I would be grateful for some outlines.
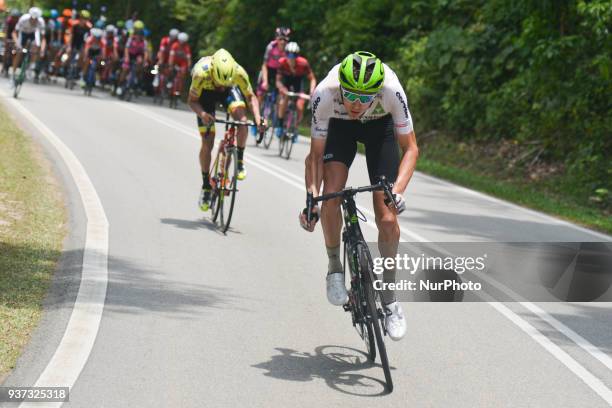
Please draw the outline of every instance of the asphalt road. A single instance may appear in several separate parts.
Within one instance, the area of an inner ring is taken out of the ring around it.
[[[320,228],[310,235],[299,228],[296,215],[304,203],[303,172],[308,143],[301,139],[289,161],[276,157],[276,141],[270,151],[254,147],[251,139],[247,151],[248,178],[241,183],[231,230],[221,235],[196,206],[200,183],[197,155],[199,144],[194,115],[186,110],[171,110],[146,103],[121,103],[98,91],[91,98],[59,86],[25,85],[18,103],[48,127],[76,156],[93,184],[109,222],[108,283],[103,312],[93,347],[70,393],[69,407],[222,407],[326,406],[429,407],[603,407],[612,405],[612,303],[541,303],[537,312],[527,304],[452,303],[404,303],[409,332],[401,342],[386,341],[396,390],[391,394],[384,393],[382,368],[367,362],[362,345],[344,311],[327,303],[325,295],[326,257]],[[401,217],[403,240],[458,241],[602,241],[606,237],[417,173],[407,191],[408,210]],[[8,102],[8,83],[0,80],[0,100],[47,151],[66,187],[72,230],[61,267],[46,304],[47,312],[17,367],[3,385],[34,385],[62,340],[78,290],[86,216],[77,188],[62,160],[37,129]],[[348,185],[368,184],[364,157],[355,159]],[[371,211],[370,197],[360,196],[357,203]],[[363,226],[367,239],[376,240],[376,229]]]

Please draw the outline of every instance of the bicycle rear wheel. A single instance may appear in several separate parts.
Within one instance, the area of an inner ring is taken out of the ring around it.
[[[233,213],[237,189],[238,159],[236,147],[228,148],[225,165],[224,177],[221,186],[218,188],[219,192],[220,222],[220,226],[223,233],[226,233],[229,228]]]
[[[379,354],[385,377],[388,392],[391,393],[393,390],[393,385],[387,353],[381,328],[381,320],[384,316],[382,304],[382,300],[380,292],[374,290],[372,277],[373,265],[370,253],[365,243],[358,247],[358,254],[360,262],[361,274],[363,281],[363,285],[368,311],[369,319],[373,327]]]
[[[294,142],[294,138],[297,131],[297,113],[294,109],[288,114],[288,121],[286,129],[285,156],[287,160],[290,158],[291,153]]]

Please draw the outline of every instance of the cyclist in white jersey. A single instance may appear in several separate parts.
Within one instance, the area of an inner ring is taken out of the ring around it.
[[[31,61],[33,65],[37,61],[39,52],[44,55],[46,47],[46,40],[44,35],[45,29],[45,23],[43,18],[41,9],[37,7],[31,7],[29,12],[21,16],[16,25],[12,35],[18,51],[17,57],[13,59],[13,73],[15,69],[21,63],[23,47],[30,43],[30,51],[32,55]]]
[[[339,64],[333,67],[326,77],[316,88],[311,98],[312,118],[310,152],[306,159],[305,181],[307,190],[315,196],[339,191],[345,187],[349,170],[357,151],[357,141],[364,144],[369,177],[373,185],[381,175],[393,184],[393,192],[397,208],[391,203],[386,203],[384,193],[380,191],[373,193],[375,217],[379,232],[378,245],[383,257],[396,257],[400,233],[397,215],[406,209],[403,194],[414,172],[418,155],[418,148],[405,93],[395,73],[370,52],[359,51],[349,55]],[[340,237],[342,226],[340,199],[324,201],[320,213],[328,257],[327,292],[328,301],[335,305],[342,305],[349,301],[340,256]],[[406,323],[402,309],[393,291],[383,290],[382,295],[387,311],[386,324],[390,337],[394,340],[400,340],[406,333]],[[314,206],[312,222],[307,221],[306,208],[300,215],[300,223],[305,230],[313,231],[318,219],[319,210]],[[383,282],[395,282],[395,269],[384,271]]]

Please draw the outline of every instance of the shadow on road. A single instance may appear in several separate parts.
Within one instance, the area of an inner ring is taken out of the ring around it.
[[[380,369],[379,375],[384,378],[382,369],[380,365],[369,361],[366,354],[353,348],[329,345],[324,345],[316,348],[314,353],[297,351],[285,348],[275,348],[280,353],[271,357],[269,361],[256,364],[252,366],[266,371],[263,375],[283,380],[304,382],[311,381],[318,378],[324,380],[329,387],[343,393],[356,396],[369,397],[379,396],[387,394],[384,381],[380,379],[356,373],[361,370],[371,369],[375,367]]]
[[[129,259],[108,255],[108,284],[105,305],[105,313],[143,313],[156,312],[162,315],[171,315],[175,318],[184,319],[196,318],[208,309],[223,309],[234,308],[241,309],[235,293],[229,288],[201,284],[186,280],[168,279],[169,274],[157,270],[145,260]],[[4,291],[0,294],[0,305],[9,309],[36,309],[40,306],[35,296],[28,296],[28,291],[33,279],[37,277],[35,273],[31,276],[24,273],[10,275],[11,270],[18,271],[19,258],[37,258],[40,264],[48,263],[50,259],[60,259],[49,290],[43,302],[44,309],[60,309],[73,307],[80,283],[83,255],[82,249],[50,253],[50,251],[34,247],[17,247],[3,242],[0,246],[0,264],[7,268],[2,274],[1,284],[5,276],[11,278],[11,285],[22,290]],[[201,269],[202,274],[215,272],[205,270],[203,265],[192,266]]]
[[[485,215],[480,212],[471,215],[449,211],[439,211],[420,208],[410,208],[399,218],[410,225],[422,225],[429,229],[437,231],[441,233],[460,234],[474,238],[482,238],[493,241],[515,242],[602,241],[593,236],[588,240],[586,233],[574,230],[565,225],[549,223],[544,220],[542,222],[523,220],[513,218],[490,216]],[[468,203],[472,201],[475,207],[483,202],[476,197],[462,197],[460,201]],[[491,203],[500,206],[500,214],[504,214],[508,211],[499,204]],[[438,199],[443,202],[442,194]]]
[[[182,229],[195,230],[199,230],[203,229],[212,231],[216,232],[220,235],[224,235],[213,222],[208,219],[203,218],[198,220],[186,220],[171,218],[162,218],[161,221],[164,224],[171,225]],[[230,222],[230,227],[225,235],[228,233],[235,234],[243,234],[239,230],[232,228]]]

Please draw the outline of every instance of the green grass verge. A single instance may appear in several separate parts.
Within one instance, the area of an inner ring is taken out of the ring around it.
[[[66,232],[65,221],[65,213],[58,187],[51,175],[49,164],[44,159],[38,148],[13,122],[0,105],[0,382],[14,366],[17,359],[41,316],[41,303],[46,293],[61,252],[63,238]]]
[[[430,159],[426,157],[420,157],[418,161],[417,170],[496,197],[527,207],[537,210],[592,228],[608,233],[612,233],[612,218],[604,215],[598,209],[577,204],[564,197],[544,192],[536,185],[519,185],[517,180],[512,181],[500,180],[494,177],[481,174],[455,166],[443,164],[438,160]]]

